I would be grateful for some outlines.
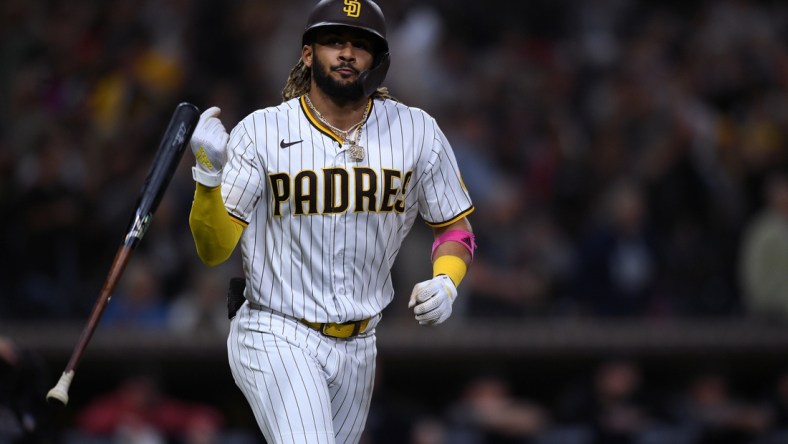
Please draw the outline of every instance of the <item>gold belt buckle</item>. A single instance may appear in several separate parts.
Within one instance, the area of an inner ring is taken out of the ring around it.
[[[322,323],[321,333],[325,335],[338,338],[345,338],[350,337],[353,331],[352,325],[345,324],[329,323]]]
[[[343,339],[355,336],[365,331],[369,321],[368,319],[365,320],[339,324],[337,323],[324,323],[320,329],[321,333],[327,336]]]

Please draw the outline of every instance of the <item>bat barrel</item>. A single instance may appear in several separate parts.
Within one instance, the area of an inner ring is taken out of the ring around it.
[[[137,242],[141,239],[171,180],[199,119],[200,110],[194,105],[183,101],[177,106],[165,131],[137,201],[135,213],[130,222],[124,244],[129,245]]]

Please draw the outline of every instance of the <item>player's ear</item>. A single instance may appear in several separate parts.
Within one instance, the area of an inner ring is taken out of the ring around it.
[[[306,67],[311,68],[313,58],[314,54],[314,50],[312,45],[304,45],[302,48],[301,58],[303,62]]]

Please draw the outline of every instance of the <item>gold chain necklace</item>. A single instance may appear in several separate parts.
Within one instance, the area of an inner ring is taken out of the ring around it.
[[[368,101],[363,114],[361,120],[347,130],[342,130],[329,123],[314,106],[308,94],[304,94],[305,100],[310,110],[318,119],[322,123],[343,139],[343,141],[349,143],[348,154],[351,160],[358,161],[363,160],[365,156],[364,147],[357,144],[361,138],[363,125],[367,118],[371,107],[371,100]],[[349,134],[355,130],[352,139]]]

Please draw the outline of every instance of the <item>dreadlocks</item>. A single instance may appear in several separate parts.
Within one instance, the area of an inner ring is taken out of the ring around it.
[[[282,97],[284,101],[299,97],[307,93],[310,89],[311,73],[301,59],[292,69],[289,75],[285,86],[282,91]],[[379,87],[373,94],[373,98],[380,99],[397,100],[390,95],[386,87]]]

